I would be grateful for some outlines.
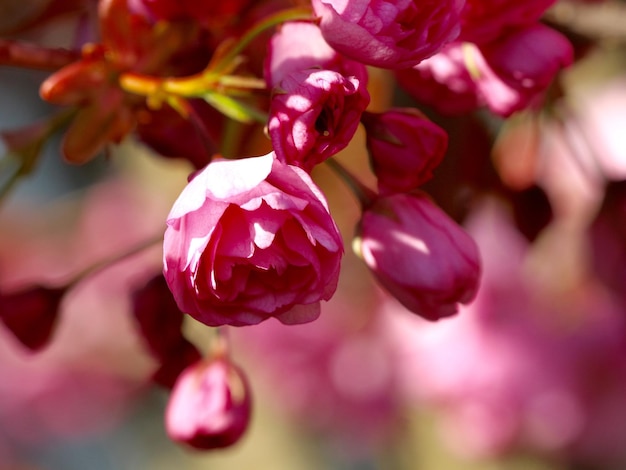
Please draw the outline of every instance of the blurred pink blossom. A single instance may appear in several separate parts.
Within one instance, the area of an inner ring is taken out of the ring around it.
[[[480,246],[484,261],[484,275],[481,288],[474,303],[465,308],[456,320],[433,325],[422,325],[418,318],[395,315],[397,342],[405,346],[399,360],[405,365],[407,393],[427,404],[439,406],[443,413],[444,430],[452,445],[466,454],[497,455],[517,450],[562,455],[577,461],[624,462],[626,458],[622,443],[626,436],[622,425],[626,417],[626,401],[623,392],[626,381],[626,326],[623,314],[598,286],[588,282],[577,286],[569,295],[559,297],[541,287],[528,269],[528,245],[521,235],[515,231],[499,206],[488,204],[469,221],[469,230]]]
[[[106,431],[119,424],[133,402],[143,390],[154,364],[141,344],[130,315],[130,289],[136,282],[159,267],[159,253],[149,250],[91,276],[75,286],[63,299],[54,337],[45,349],[34,354],[24,349],[4,328],[0,328],[0,372],[6,377],[0,390],[0,427],[7,438],[31,447],[55,439],[76,439]],[[19,214],[9,211],[5,216],[11,218],[11,224],[3,224],[0,233],[0,286],[8,292],[19,286],[39,284],[61,285],[79,272],[95,263],[126,250],[149,235],[157,234],[167,208],[159,196],[148,198],[145,190],[136,184],[131,186],[118,179],[90,188],[81,204],[52,204],[40,212],[22,206]]]
[[[320,433],[345,450],[358,453],[369,452],[388,443],[399,426],[402,404],[397,393],[398,371],[395,362],[393,339],[385,336],[384,318],[378,315],[377,307],[381,298],[376,289],[365,286],[359,299],[347,298],[342,290],[324,307],[324,312],[315,322],[287,327],[272,320],[251,328],[242,328],[234,331],[232,336],[234,347],[255,362],[251,372],[258,373],[259,390],[267,390],[269,399],[279,411],[290,415],[306,429]]]

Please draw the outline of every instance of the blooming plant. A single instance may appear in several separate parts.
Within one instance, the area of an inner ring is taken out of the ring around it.
[[[285,367],[303,385],[331,377],[333,392],[302,401],[324,408],[324,397],[367,397],[344,415],[356,421],[339,427],[355,431],[370,416],[389,427],[399,425],[399,397],[420,395],[400,392],[408,360],[391,373],[398,352],[384,311],[414,319],[424,334],[486,305],[504,305],[508,302],[481,288],[483,251],[493,248],[483,242],[480,248],[462,224],[489,199],[500,199],[530,244],[559,224],[594,229],[592,263],[600,273],[581,263],[585,285],[596,282],[621,301],[614,263],[602,262],[604,252],[621,253],[624,235],[608,216],[619,211],[619,182],[612,182],[603,205],[605,182],[617,179],[599,169],[587,180],[571,168],[600,168],[583,157],[570,120],[564,70],[584,57],[593,41],[560,14],[559,5],[593,9],[599,6],[580,0],[514,2],[510,0],[240,0],[227,2],[156,0],[41,0],[37,9],[15,6],[14,22],[0,23],[0,65],[44,71],[38,94],[52,109],[50,116],[0,133],[7,154],[0,160],[0,203],[19,203],[19,183],[43,168],[42,155],[55,136],[61,135],[60,153],[66,163],[87,168],[96,163],[130,174],[140,152],[167,168],[184,168],[185,176],[174,170],[162,174],[153,198],[166,198],[171,211],[157,216],[162,229],[121,249],[57,276],[20,280],[0,255],[0,319],[20,347],[44,355],[63,323],[66,300],[95,277],[159,245],[159,267],[149,266],[125,298],[128,322],[154,369],[143,379],[170,392],[165,418],[167,434],[173,440],[197,449],[223,448],[239,442],[249,425],[254,387],[247,377],[247,364],[234,362],[232,352],[247,345],[229,340],[229,331],[241,329],[302,338],[301,362],[289,362]],[[342,316],[341,308],[328,307],[345,279],[354,280],[355,260],[376,285],[369,310],[358,316],[344,294],[345,322],[299,331],[323,315]],[[546,155],[550,139],[569,134],[562,181],[555,182],[555,161]],[[372,360],[352,384],[322,369],[360,360]],[[142,227],[136,216],[125,216],[121,202],[107,219],[119,227]],[[45,43],[60,20],[72,25],[73,34],[58,38],[63,47]],[[589,198],[567,205],[574,186],[582,179]],[[262,346],[282,351],[299,346],[283,338]],[[520,276],[518,266],[502,276],[515,284]],[[202,341],[190,333],[190,327],[207,333]],[[344,240],[352,243],[354,257],[344,251]],[[313,363],[312,381],[301,374]],[[340,196],[346,187],[354,197],[352,202]],[[611,240],[611,250],[601,250],[601,240]],[[394,415],[386,420],[376,404]],[[371,439],[387,432],[362,432]],[[378,350],[386,367],[376,367]],[[489,286],[500,281],[490,273]],[[141,176],[129,184],[141,186]]]

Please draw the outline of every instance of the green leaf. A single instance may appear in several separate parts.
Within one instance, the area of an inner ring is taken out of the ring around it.
[[[247,124],[256,122],[263,123],[267,122],[267,116],[262,112],[242,102],[224,94],[214,93],[208,93],[202,96],[204,100],[223,114],[232,119]]]

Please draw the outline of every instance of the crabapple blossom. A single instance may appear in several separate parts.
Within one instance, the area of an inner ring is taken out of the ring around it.
[[[193,364],[184,370],[175,384],[169,399],[165,416],[165,424],[168,435],[172,440],[200,449],[212,449],[230,446],[240,439],[247,428],[250,419],[251,401],[249,386],[242,370],[225,358],[215,358]]]
[[[23,75],[38,82],[40,98],[64,109],[0,132],[5,154],[0,157],[0,335],[0,372],[6,377],[0,390],[0,462],[7,447],[31,440],[53,442],[54,435],[79,435],[114,418],[115,405],[156,384],[171,390],[164,423],[171,440],[198,449],[222,448],[237,443],[251,421],[251,394],[247,377],[229,353],[247,353],[251,372],[266,373],[280,411],[301,419],[303,428],[330,437],[324,463],[345,456],[348,469],[406,457],[407,412],[422,400],[445,401],[461,446],[490,452],[530,451],[570,468],[623,468],[626,413],[626,325],[624,311],[626,182],[619,94],[600,101],[595,91],[584,101],[580,83],[599,78],[592,66],[603,61],[605,45],[621,48],[618,1],[603,3],[600,23],[574,0],[565,0],[541,17],[558,0],[277,0],[37,0],[0,8],[0,65],[44,71],[50,75]],[[107,171],[96,165],[83,176],[26,184],[23,192],[12,193],[17,183],[35,171],[48,144],[61,133],[64,160],[82,165],[105,150]],[[29,101],[12,95],[11,73],[0,76],[3,107],[20,121]],[[18,237],[10,237],[29,204],[53,200]],[[359,217],[352,256],[342,264],[343,240],[338,228]],[[476,211],[497,198],[507,218],[506,227]],[[73,191],[119,171],[125,183],[101,184],[96,191]],[[328,171],[336,172],[361,204],[349,204]],[[565,77],[558,74],[575,59],[593,64]],[[422,112],[407,106],[397,84],[428,109]],[[623,72],[612,53],[601,75]],[[153,153],[187,161],[149,163]],[[169,191],[187,177],[187,185],[177,197]],[[224,324],[240,328],[226,341]],[[53,334],[56,342],[36,356]],[[460,317],[430,324],[461,311]],[[449,120],[436,112],[462,115]],[[108,147],[126,141],[120,152]]]
[[[559,455],[578,462],[593,462],[595,468],[617,469],[623,467],[626,406],[623,390],[626,379],[624,360],[626,333],[623,311],[591,279],[571,286],[562,285],[563,278],[549,280],[568,290],[559,296],[551,295],[543,280],[538,282],[540,264],[532,265],[533,247],[515,229],[504,207],[492,200],[481,206],[468,220],[468,230],[476,240],[484,256],[484,274],[480,291],[472,304],[464,307],[456,320],[427,326],[417,318],[398,315],[389,317],[396,322],[396,344],[403,352],[407,392],[427,405],[436,406],[448,440],[455,448],[476,456],[500,456],[523,450],[551,456]],[[561,236],[549,243],[562,244]]]
[[[402,0],[312,0],[314,11],[320,18],[320,27],[327,42],[340,53],[369,65],[385,68],[408,68],[433,55],[449,42],[457,38],[460,30],[460,13],[465,1],[461,0],[429,1]]]
[[[307,171],[347,146],[357,129],[361,115],[369,103],[370,98],[365,85],[354,76],[346,77],[337,72],[326,70],[309,69],[291,73],[280,82],[280,89],[275,91],[271,101],[268,130],[276,156],[283,162],[303,168]]]
[[[571,44],[561,33],[544,25],[538,24],[513,31],[494,42],[482,46],[480,51],[484,60],[477,54],[473,58],[478,69],[477,84],[479,91],[489,108],[498,115],[506,116],[527,106],[550,85],[559,70],[572,64],[573,58],[573,49]]]
[[[479,106],[486,106],[495,114],[505,117],[530,106],[546,89],[560,70],[573,62],[573,49],[568,40],[558,32],[546,26],[538,24],[512,31],[492,43],[480,45],[464,42],[453,42],[437,55],[423,62],[410,71],[402,71],[398,73],[400,84],[417,99],[433,106],[443,112],[462,113]]]
[[[281,410],[305,429],[310,429],[353,453],[362,455],[380,448],[393,437],[402,424],[404,409],[398,393],[401,379],[395,351],[395,337],[386,336],[387,320],[377,307],[384,296],[369,278],[362,294],[357,301],[341,290],[327,304],[323,315],[314,322],[301,325],[289,326],[274,322],[266,322],[251,328],[239,328],[232,331],[233,346],[251,360],[262,356],[264,360],[255,367],[253,379],[266,382],[272,389],[271,398]]]
[[[395,194],[377,199],[364,213],[359,224],[354,246],[357,253],[364,261],[381,285],[409,310],[429,320],[435,320],[455,314],[458,308],[457,303],[469,303],[477,293],[480,274],[480,261],[477,247],[469,235],[432,202],[425,193],[416,192],[409,194]]]
[[[215,159],[186,186],[168,216],[164,242],[164,275],[180,309],[207,325],[245,325],[257,323],[274,316],[284,323],[300,323],[314,320],[320,313],[320,300],[328,300],[335,292],[343,249],[342,240],[322,194],[306,172],[296,167],[284,164],[271,153],[264,156],[233,160]]]
[[[411,191],[432,178],[432,170],[441,162],[447,148],[448,136],[446,132],[420,112],[414,108],[395,108],[382,113],[364,112],[361,121],[367,130],[366,141],[372,166],[377,178],[378,189],[381,195]]]

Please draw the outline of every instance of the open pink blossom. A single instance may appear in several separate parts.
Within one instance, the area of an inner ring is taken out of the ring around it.
[[[328,158],[347,146],[357,129],[361,115],[369,103],[370,98],[365,85],[355,77],[346,77],[337,72],[325,70],[310,69],[292,73],[281,81],[279,90],[275,92],[271,100],[268,130],[277,157],[281,160],[309,171],[317,164]]]
[[[363,114],[362,120],[367,132],[367,145],[372,166],[377,178],[379,192],[383,195],[411,191],[432,178],[432,171],[442,160],[447,148],[448,136],[444,130],[415,108],[394,108],[382,113],[373,113],[367,112]]]
[[[167,433],[172,440],[200,449],[212,449],[230,446],[240,439],[247,428],[250,418],[251,403],[249,386],[242,370],[227,360],[219,358],[197,363],[189,367],[181,374],[172,391],[166,411],[165,420]]]
[[[475,296],[479,285],[480,261],[477,246],[468,234],[430,200],[426,193],[417,192],[410,194],[396,194],[378,199],[362,216],[354,247],[381,285],[385,288],[408,309],[429,320],[435,320],[455,314],[459,303],[469,303]]]
[[[460,12],[464,4],[464,0],[425,1],[405,0],[312,0],[314,11],[320,18],[320,26],[325,39],[334,48],[347,56],[369,65],[387,68],[409,68],[435,53],[458,36],[460,29]]]
[[[164,240],[164,275],[180,309],[207,325],[241,325],[254,324],[274,316],[284,323],[300,323],[314,320],[319,314],[319,301],[329,299],[335,291],[343,249],[341,236],[329,212],[325,199],[308,174],[299,168],[282,163],[271,153],[264,156],[234,160],[216,159],[194,178],[182,192],[169,214]]]

